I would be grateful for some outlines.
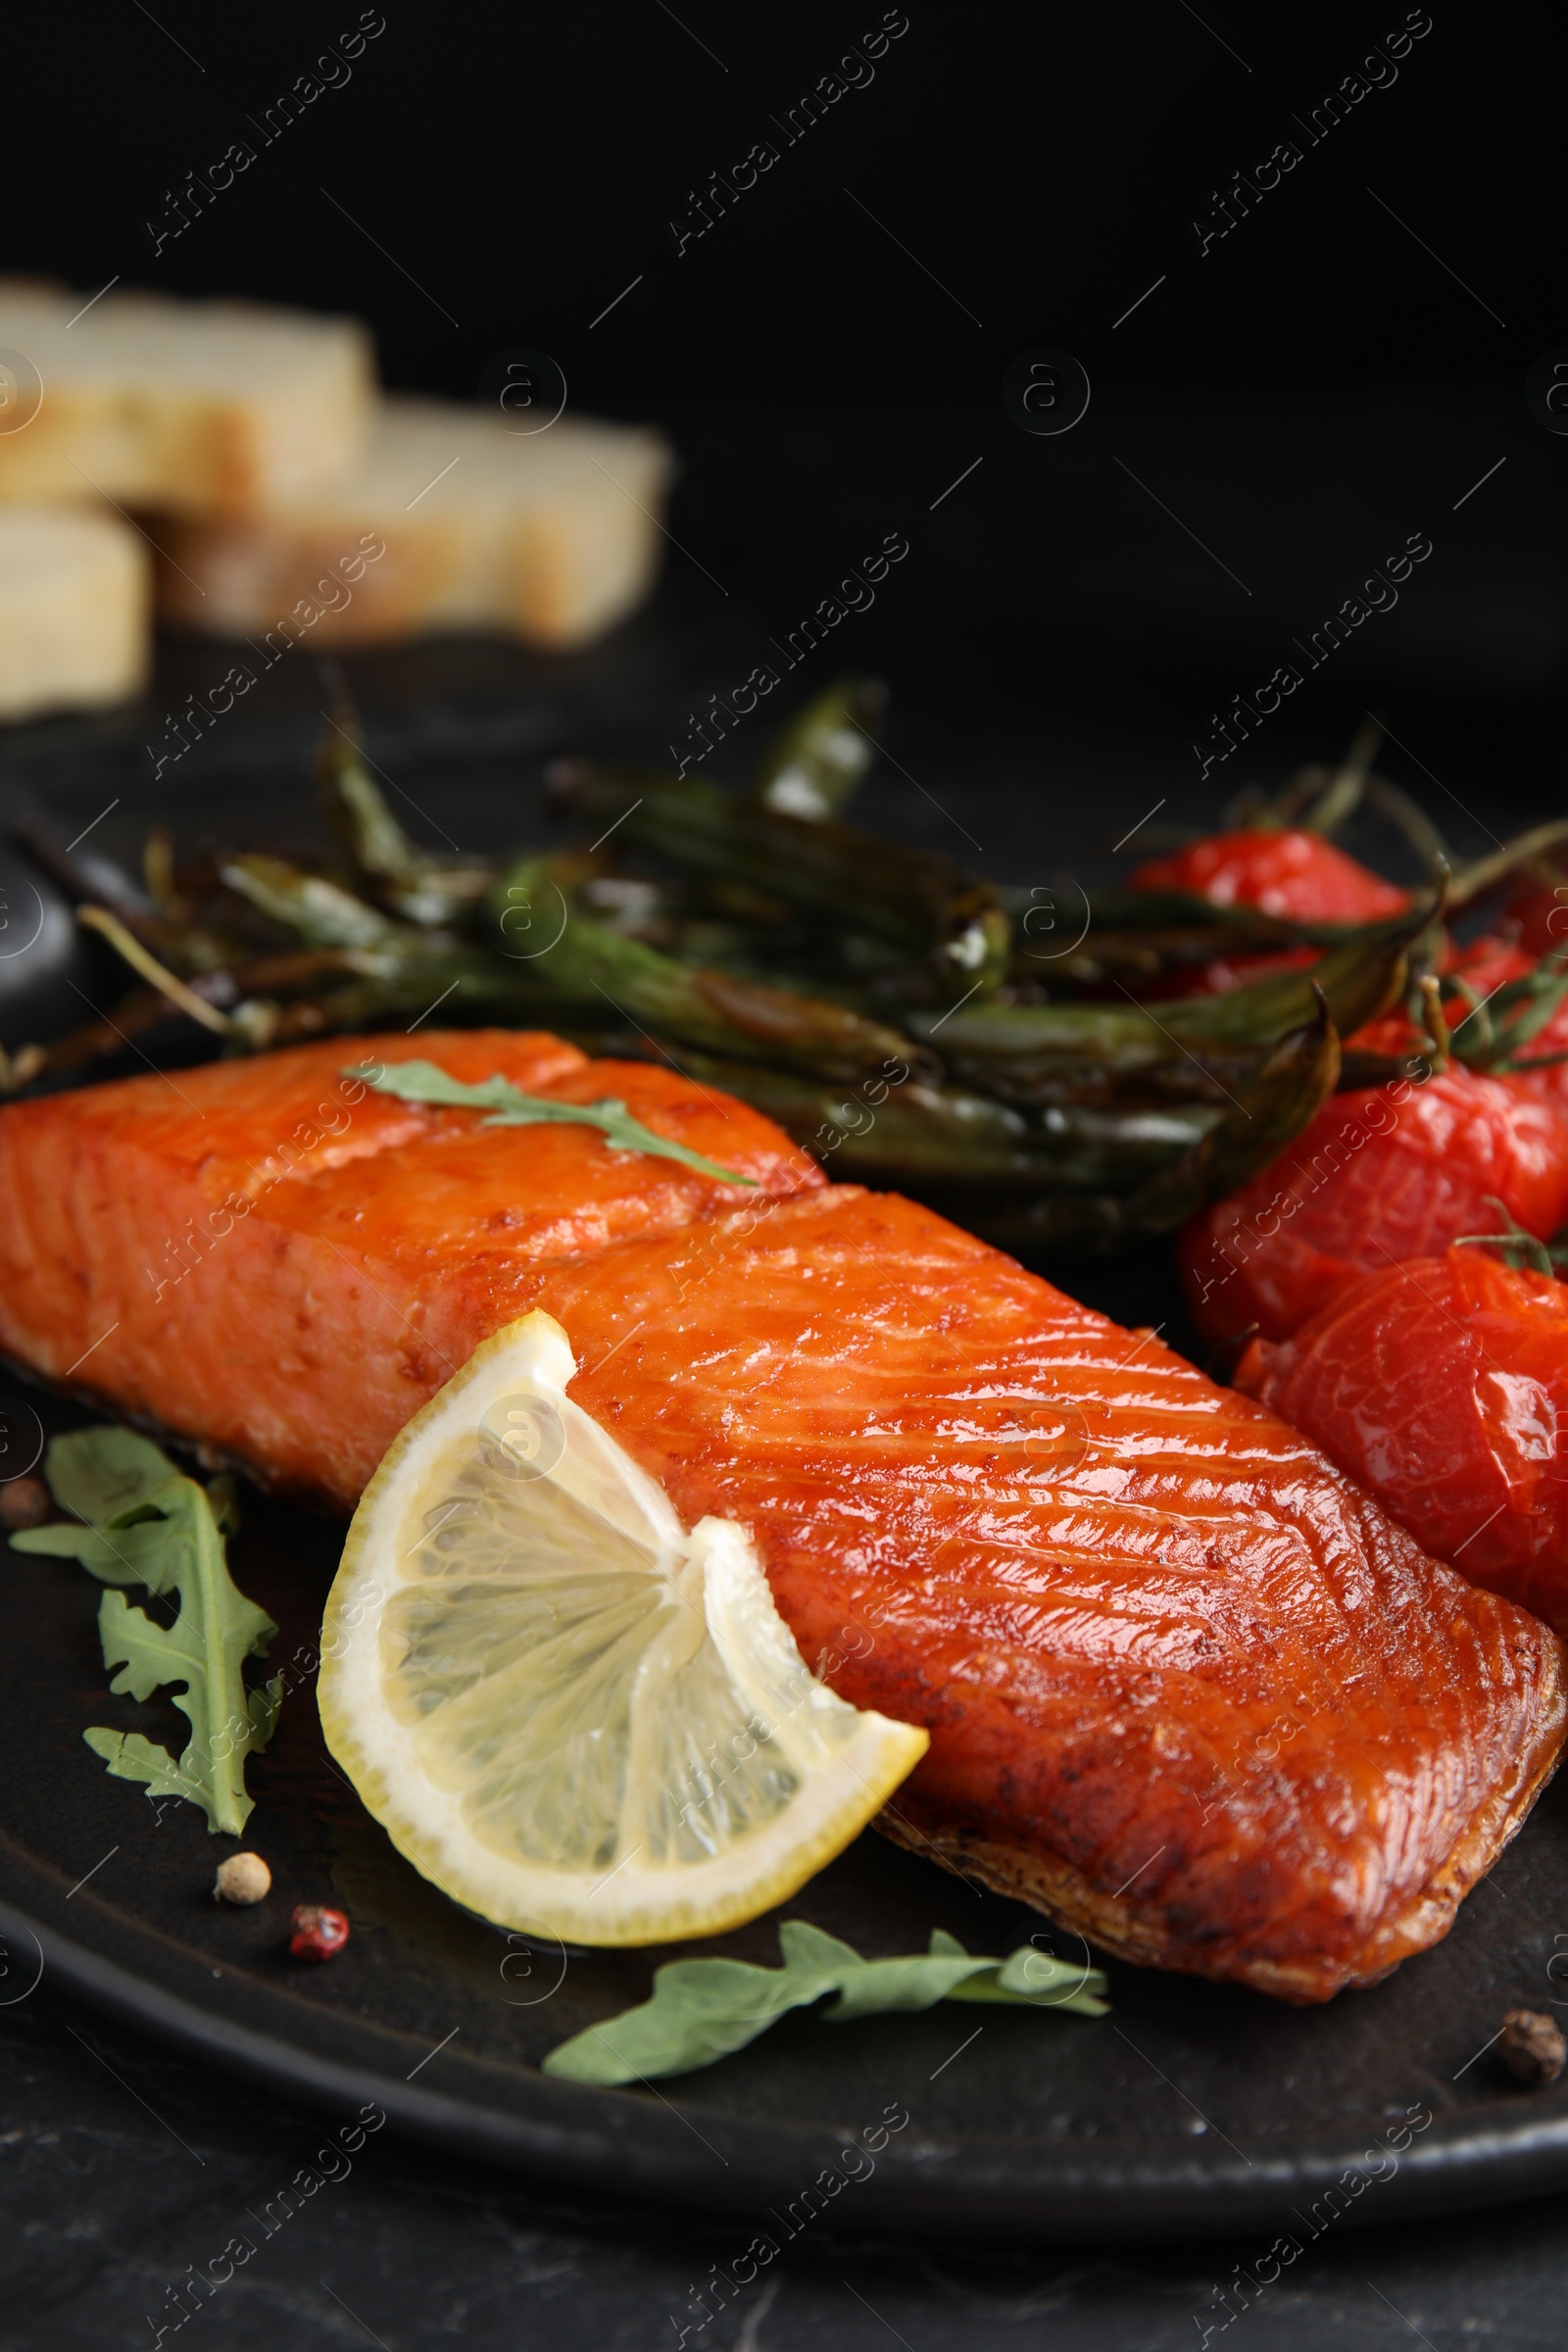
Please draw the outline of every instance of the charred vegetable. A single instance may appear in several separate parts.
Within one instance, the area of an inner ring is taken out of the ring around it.
[[[1395,821],[1438,887],[1400,894],[1359,868],[1361,898],[1405,901],[1397,914],[1360,925],[1321,916],[1142,884],[1094,897],[1080,940],[1043,948],[1037,893],[1008,892],[952,862],[846,824],[842,811],[873,754],[886,694],[874,680],[840,679],[783,726],[749,788],[575,763],[552,772],[552,802],[594,849],[533,849],[492,860],[419,847],[396,812],[334,672],[316,769],[329,852],[312,855],[242,844],[182,860],[166,831],[149,836],[139,880],[35,837],[31,843],[132,985],[92,1023],[45,1047],[5,1039],[0,1088],[67,1082],[129,1044],[172,1036],[228,1054],[427,1019],[548,1027],[600,1054],[662,1058],[766,1110],[835,1175],[920,1193],[1012,1249],[1116,1248],[1173,1225],[1264,1163],[1309,1117],[1342,1069],[1359,1082],[1413,1047],[1509,1071],[1556,1059],[1568,965],[1520,957],[1473,985],[1447,950],[1443,907],[1511,884],[1548,893],[1568,825],[1544,827],[1444,886],[1447,853],[1425,818],[1370,769],[1376,737],[1365,733],[1341,768],[1305,770],[1275,802],[1238,808],[1239,833],[1180,871],[1267,876],[1280,866],[1269,845],[1307,839],[1295,868],[1333,885],[1350,862],[1321,844],[1352,808]]]
[[[1011,945],[1009,920],[994,888],[933,853],[906,847],[823,817],[809,818],[753,802],[700,779],[629,774],[577,762],[557,771],[556,788],[561,804],[601,830],[612,824],[627,840],[681,867],[773,895],[854,932],[868,932],[927,968],[948,1001],[996,991],[1007,971]]]
[[[786,724],[762,760],[755,789],[756,801],[764,808],[815,822],[836,816],[870,764],[874,749],[869,726],[880,721],[888,701],[886,686],[874,678],[850,678],[837,681]]]

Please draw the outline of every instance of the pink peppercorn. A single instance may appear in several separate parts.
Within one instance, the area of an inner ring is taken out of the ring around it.
[[[350,1926],[347,1917],[340,1911],[324,1905],[303,1904],[294,1909],[291,1920],[290,1951],[296,1957],[324,1960],[334,1957],[343,1949],[349,1939]]]

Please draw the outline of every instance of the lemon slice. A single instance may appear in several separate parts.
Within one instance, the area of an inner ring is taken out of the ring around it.
[[[775,1604],[747,1530],[711,1516],[687,1533],[664,1493],[564,1391],[576,1368],[565,1332],[537,1311],[490,1339],[400,1434],[361,1498],[324,1616],[318,1701],[326,1740],[368,1808],[418,1870],[457,1901],[503,1925],[592,1945],[642,1944],[718,1934],[785,1899],[857,1835],[927,1749],[925,1731],[851,1707],[809,1673]]]

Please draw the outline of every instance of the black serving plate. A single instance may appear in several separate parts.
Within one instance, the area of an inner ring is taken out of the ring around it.
[[[1109,1964],[1112,2015],[1101,2021],[955,2006],[840,2029],[798,2016],[719,2066],[658,2085],[608,2091],[549,2080],[539,2062],[558,2041],[644,1997],[662,1951],[605,1953],[530,1946],[455,1908],[395,1853],[323,1749],[309,1664],[340,1536],[333,1526],[254,1495],[232,1553],[237,1582],[275,1616],[288,1693],[274,1747],[248,1770],[257,1802],[248,1839],[271,1864],[273,1896],[248,1912],[213,1902],[214,1865],[230,1847],[182,1803],[162,1806],[106,1773],[80,1733],[110,1723],[178,1745],[186,1726],[171,1708],[110,1697],[94,1626],[99,1588],[73,1564],[0,1552],[1,2003],[24,1999],[41,1974],[231,2072],[291,2091],[345,2128],[368,2105],[422,2138],[551,2180],[737,2215],[737,2255],[756,2229],[780,2241],[817,2213],[847,2225],[995,2238],[1258,2232],[1260,2260],[1274,2238],[1542,2193],[1568,2182],[1568,2082],[1529,2094],[1505,2077],[1490,2047],[1508,2007],[1568,2004],[1568,1783],[1550,1791],[1445,1942],[1373,1990],[1298,2011],[1248,1992]],[[658,748],[682,665],[651,657],[641,681],[582,668],[486,687],[481,654],[455,650],[401,709],[377,717],[373,675],[358,679],[371,714],[369,749],[428,824],[472,848],[525,838],[536,822],[541,762],[559,750]],[[63,845],[92,820],[81,849],[128,859],[154,818],[233,841],[309,833],[314,691],[233,727],[154,784],[134,718],[15,734],[0,753],[0,815],[40,815]],[[874,1955],[922,1948],[935,1926],[994,1954],[1051,1930],[1023,1907],[980,1891],[868,1833],[786,1907]],[[971,769],[965,817],[1008,844],[1013,878],[1060,860],[1073,806],[1063,751],[1053,787]],[[77,992],[102,1004],[113,976],[73,953],[70,925],[44,923],[37,946],[0,965],[0,1037],[76,1017]],[[1163,1319],[1169,1261],[1158,1254],[1072,1277],[1082,1293],[1131,1322]],[[306,1899],[336,1901],[354,1922],[348,1951],[324,1966],[289,1958],[287,1913]],[[46,1432],[80,1416],[12,1382],[0,1477],[24,1469]],[[1097,827],[1156,799],[1163,778],[1128,759],[1090,811]],[[776,1962],[776,1914],[702,1948]],[[39,871],[0,860],[0,883],[28,925]],[[148,1051],[189,1059],[197,1041],[172,1034]],[[716,658],[697,645],[686,675]]]
[[[214,1903],[213,1870],[232,1841],[211,1837],[194,1807],[154,1801],[106,1773],[80,1733],[103,1722],[178,1743],[184,1723],[172,1709],[109,1696],[94,1623],[100,1588],[74,1565],[9,1553],[0,1565],[7,1634],[0,1658],[0,1926],[6,1952],[0,1999],[24,1998],[40,1973],[226,2069],[301,2096],[330,2125],[350,2125],[368,2104],[422,2138],[562,2181],[753,2217],[777,2239],[827,2204],[851,2226],[998,2237],[1259,2231],[1259,2254],[1282,2230],[1302,2243],[1331,2224],[1480,2204],[1568,2183],[1568,2084],[1531,2095],[1512,2085],[1486,2049],[1507,2007],[1568,1998],[1568,1783],[1549,1792],[1445,1943],[1374,1990],[1298,2011],[1252,1993],[1109,1964],[1112,2015],[1102,2021],[956,2006],[841,2029],[799,2017],[716,2067],[643,2089],[598,2090],[543,2077],[539,2061],[556,2042],[646,1996],[653,1968],[673,1951],[589,1952],[512,1937],[451,1905],[396,1853],[324,1751],[308,1665],[340,1538],[334,1526],[253,1496],[231,1557],[238,1583],[276,1618],[287,1692],[275,1747],[248,1768],[257,1802],[247,1838],[271,1864],[274,1893],[251,1911]],[[1019,1905],[989,1895],[868,1833],[779,1913],[703,1947],[773,1964],[779,1916],[805,1917],[872,1954],[922,1948],[934,1925],[990,1953],[1052,1931]],[[324,1965],[290,1958],[286,1918],[298,1900],[334,1901],[354,1922],[348,1950]],[[21,1390],[9,1401],[14,1428],[76,1417]]]

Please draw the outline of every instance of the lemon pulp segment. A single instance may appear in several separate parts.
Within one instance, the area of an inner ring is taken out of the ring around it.
[[[809,1673],[775,1604],[746,1529],[709,1517],[688,1534],[662,1489],[564,1393],[575,1366],[564,1332],[536,1312],[489,1340],[397,1439],[361,1500],[327,1606],[321,1642],[320,1710],[328,1744],[403,1853],[452,1897],[503,1925],[593,1944],[660,1942],[721,1932],[783,1900],[856,1836],[927,1748],[926,1732],[848,1705]]]

